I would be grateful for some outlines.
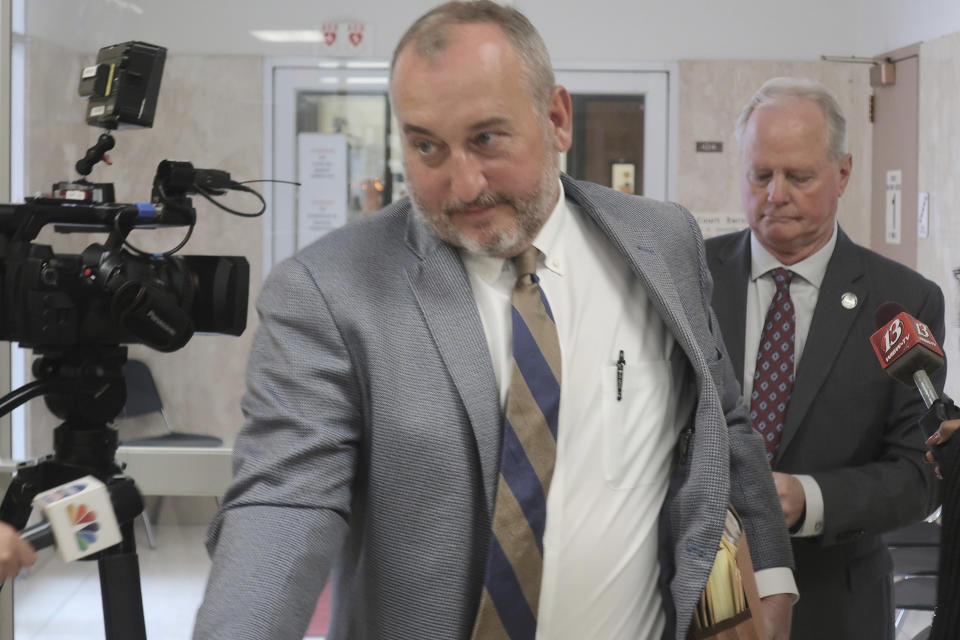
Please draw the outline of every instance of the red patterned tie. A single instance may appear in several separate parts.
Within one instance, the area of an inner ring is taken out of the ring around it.
[[[786,412],[794,380],[794,365],[795,313],[789,292],[793,272],[783,268],[776,268],[772,273],[777,289],[766,317],[757,354],[751,398],[751,420],[754,427],[764,438],[768,461],[772,463],[781,436]]]

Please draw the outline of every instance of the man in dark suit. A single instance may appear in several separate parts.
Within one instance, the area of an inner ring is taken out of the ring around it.
[[[919,394],[883,374],[868,339],[875,330],[874,310],[883,302],[896,301],[931,328],[939,342],[944,334],[944,302],[939,287],[911,270],[853,243],[836,224],[837,205],[852,171],[852,156],[844,150],[844,119],[832,94],[817,82],[779,77],[762,86],[742,111],[737,130],[742,162],[742,195],[750,229],[707,240],[708,263],[715,282],[713,305],[755,426],[765,437],[784,516],[791,530],[800,598],[793,616],[792,640],[820,640],[826,638],[893,639],[891,559],[879,534],[927,516],[937,505],[936,481],[929,466],[923,463],[924,441],[916,422],[924,410]],[[942,390],[944,371],[934,381]]]
[[[250,358],[243,430],[235,442],[235,478],[211,531],[212,572],[196,625],[196,639],[301,639],[324,582],[332,576],[332,639],[659,638],[683,640],[715,559],[730,501],[742,515],[757,572],[791,572],[789,542],[760,438],[752,431],[710,310],[710,284],[702,243],[691,215],[680,207],[561,177],[557,156],[571,145],[571,100],[565,89],[556,85],[544,42],[521,13],[488,1],[443,4],[417,21],[397,47],[391,73],[391,97],[400,128],[410,198],[321,239],[272,271],[258,304],[261,321]],[[756,616],[771,638],[787,638],[793,577],[785,592],[769,591]]]

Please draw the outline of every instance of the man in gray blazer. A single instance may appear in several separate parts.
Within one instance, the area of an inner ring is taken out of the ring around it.
[[[750,229],[707,240],[708,261],[715,283],[713,302],[737,377],[742,380],[748,405],[764,398],[758,391],[760,333],[776,289],[770,270],[784,266],[794,275],[788,289],[795,311],[795,345],[792,387],[778,444],[772,452],[771,462],[786,522],[791,529],[800,599],[794,610],[792,639],[852,638],[893,639],[892,561],[880,534],[925,517],[938,505],[937,485],[930,466],[923,463],[924,441],[916,422],[925,409],[917,392],[885,376],[868,340],[875,329],[874,311],[882,302],[895,301],[929,326],[940,343],[944,334],[944,301],[939,287],[911,270],[853,243],[836,223],[836,210],[852,169],[852,158],[844,149],[844,120],[834,97],[821,85],[807,79],[777,78],[763,85],[746,105],[737,127],[743,167],[742,192]],[[942,370],[933,379],[941,391],[945,374]]]
[[[562,363],[555,462],[534,586],[520,585],[535,626],[510,638],[684,638],[715,557],[730,502],[742,517],[758,572],[792,574],[788,539],[760,439],[750,427],[709,303],[711,286],[697,225],[683,208],[572,180],[559,173],[557,155],[571,145],[571,97],[555,83],[545,45],[523,14],[489,1],[444,4],[419,19],[397,46],[391,71],[391,95],[402,136],[406,177],[413,197],[325,237],[274,269],[257,303],[261,319],[249,365],[244,428],[235,443],[235,479],[209,532],[213,566],[194,638],[301,638],[328,575],[333,585],[330,639],[469,638],[491,583],[485,579],[494,509],[505,492],[501,461],[511,364],[511,293],[518,275],[549,301]],[[757,614],[771,638],[787,638],[793,595],[769,591]],[[534,276],[508,260],[533,246],[538,251]],[[533,463],[548,452],[525,450]],[[475,631],[473,638],[509,637]]]

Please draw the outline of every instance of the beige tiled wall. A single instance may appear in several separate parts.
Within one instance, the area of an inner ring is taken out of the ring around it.
[[[835,93],[847,119],[847,146],[854,159],[854,170],[849,186],[841,201],[838,215],[842,227],[857,242],[868,243],[870,235],[870,139],[872,134],[868,116],[869,84],[867,67],[860,65],[812,62],[690,61],[683,61],[678,64],[679,83],[678,178],[677,200],[695,213],[742,213],[739,189],[739,158],[734,131],[736,121],[743,105],[765,80],[778,76],[797,76],[813,78],[823,83]],[[719,141],[723,143],[723,152],[695,152],[696,141]]]
[[[960,397],[960,363],[960,347],[960,298],[957,281],[952,273],[960,264],[960,115],[960,34],[954,34],[922,44],[920,55],[919,148],[919,191],[930,193],[929,237],[918,239],[918,271],[941,285],[945,296],[946,308],[946,338],[944,348],[950,363],[946,391],[954,398]]]

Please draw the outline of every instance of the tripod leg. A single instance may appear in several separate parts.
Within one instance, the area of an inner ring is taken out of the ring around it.
[[[138,559],[135,547],[133,524],[128,523],[121,526],[123,540],[115,552],[110,553],[104,552],[98,561],[106,640],[146,640],[146,636]]]
[[[26,524],[32,510],[32,501],[36,494],[48,487],[44,484],[45,480],[42,463],[36,465],[22,468],[14,476],[0,505],[0,519],[17,529],[22,529]]]

